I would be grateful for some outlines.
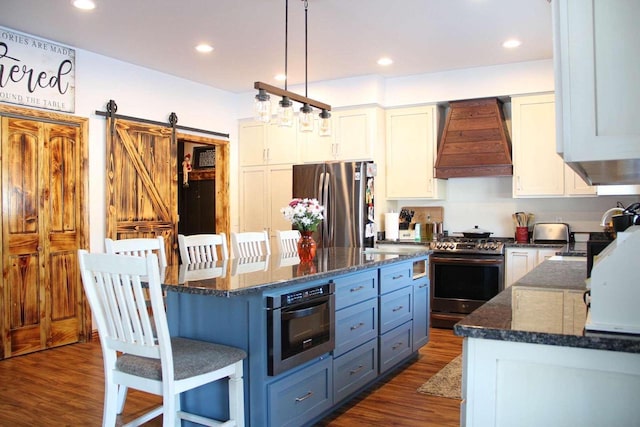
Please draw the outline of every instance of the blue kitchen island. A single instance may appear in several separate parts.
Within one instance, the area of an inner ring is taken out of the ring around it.
[[[312,264],[299,264],[296,259],[275,254],[264,257],[220,261],[200,269],[167,269],[164,279],[168,320],[171,334],[244,348],[248,355],[244,365],[245,417],[247,426],[294,426],[311,425],[376,381],[392,373],[399,365],[417,355],[418,349],[429,341],[429,302],[428,251],[400,254],[365,253],[361,248],[332,248],[319,250]],[[268,306],[285,295],[306,295],[308,289],[316,289],[328,284],[333,291],[332,311],[334,347],[281,372],[271,372],[274,355],[274,335],[286,333],[281,330],[273,335],[274,321]],[[220,381],[186,393],[181,397],[184,410],[223,419],[227,417],[227,385]]]

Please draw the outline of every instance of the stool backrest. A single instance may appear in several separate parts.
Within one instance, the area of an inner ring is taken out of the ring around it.
[[[179,250],[182,264],[200,263],[214,261],[220,259],[225,260],[229,258],[226,234],[221,232],[220,234],[207,234],[185,235],[179,234],[178,237]]]
[[[161,270],[167,267],[167,261],[165,249],[165,243],[162,235],[155,238],[141,238],[121,239],[115,240],[108,238],[105,239],[105,249],[108,254],[115,254],[144,257],[154,252],[157,256],[159,266]]]
[[[300,239],[301,235],[298,230],[276,230],[278,249],[281,254],[297,254],[297,243]]]
[[[269,239],[267,231],[262,231],[260,232],[246,232],[238,233],[232,232],[232,248],[234,257],[250,257],[268,255],[271,253]]]

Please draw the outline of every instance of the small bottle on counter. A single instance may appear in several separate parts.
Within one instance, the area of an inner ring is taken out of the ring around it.
[[[434,225],[432,221],[431,220],[430,215],[428,215],[426,224],[425,225],[425,239],[428,241],[432,241],[434,237]]]

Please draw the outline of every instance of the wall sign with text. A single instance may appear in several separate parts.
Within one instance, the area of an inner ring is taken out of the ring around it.
[[[4,102],[53,110],[73,113],[75,109],[75,50],[27,35],[15,32],[0,26],[0,102]]]

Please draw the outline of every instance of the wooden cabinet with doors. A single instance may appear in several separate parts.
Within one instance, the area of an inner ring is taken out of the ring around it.
[[[0,358],[6,358],[80,341],[87,339],[90,332],[90,313],[85,303],[77,262],[77,249],[88,247],[88,216],[86,201],[88,185],[87,156],[87,119],[59,114],[0,105],[1,136],[2,210],[2,280],[0,284]]]

